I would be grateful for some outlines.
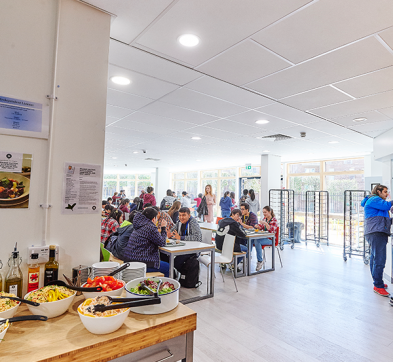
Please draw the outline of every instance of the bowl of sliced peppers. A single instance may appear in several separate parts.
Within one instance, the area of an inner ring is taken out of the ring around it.
[[[76,294],[76,292],[66,287],[62,286],[53,285],[49,285],[38,289],[26,294],[25,299],[35,302],[40,303],[40,306],[35,306],[27,305],[31,313],[35,315],[43,315],[49,318],[53,318],[58,316],[66,312],[73,301]]]
[[[87,282],[81,286],[84,287],[98,287],[98,286],[102,287],[102,292],[83,292],[85,299],[94,298],[100,296],[104,294],[110,296],[120,296],[123,291],[125,286],[125,282],[121,280],[117,279],[112,276],[100,276],[93,279],[88,278]]]

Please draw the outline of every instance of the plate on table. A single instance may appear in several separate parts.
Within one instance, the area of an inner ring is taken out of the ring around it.
[[[171,247],[184,246],[187,244],[183,242],[176,243],[176,241],[172,241],[168,243],[167,241],[166,247]]]

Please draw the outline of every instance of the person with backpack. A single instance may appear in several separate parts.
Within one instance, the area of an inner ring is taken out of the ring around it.
[[[260,209],[260,205],[259,202],[256,198],[255,193],[253,189],[250,189],[249,192],[248,197],[247,197],[245,202],[249,204],[250,208],[249,207],[250,212],[254,213],[257,216]]]
[[[393,201],[386,201],[388,194],[388,190],[386,186],[380,185],[376,185],[372,191],[372,194],[365,197],[361,204],[364,208],[365,220],[365,226],[364,231],[365,237],[370,247],[370,270],[373,280],[374,288],[374,292],[382,296],[387,297],[390,295],[386,290],[387,286],[383,280],[383,273],[386,262],[386,247],[388,240],[388,238],[391,234],[390,229],[391,231],[392,220],[389,215],[389,210],[392,212]]]
[[[123,221],[123,212],[117,209],[113,209],[110,214],[106,218],[102,220],[101,225],[101,243],[105,243],[109,236],[114,232],[115,232],[120,225]],[[108,205],[106,206],[113,207],[109,205]]]
[[[167,211],[171,208],[173,204],[176,200],[176,198],[172,196],[172,192],[169,188],[166,193],[166,195],[161,202],[160,206],[160,210]]]
[[[227,191],[223,194],[225,195],[220,199],[221,215],[223,218],[227,218],[229,217],[231,213],[232,201],[229,195],[231,194],[229,193],[231,192]]]
[[[248,196],[248,189],[244,189],[243,191],[243,195],[241,196],[239,200],[239,205],[238,203],[239,207],[240,207],[241,204],[245,202],[246,202],[246,200]]]
[[[129,208],[130,212],[135,211],[133,210],[137,211],[141,211],[139,209],[141,199],[138,197],[136,197],[134,198],[132,203],[130,203]]]

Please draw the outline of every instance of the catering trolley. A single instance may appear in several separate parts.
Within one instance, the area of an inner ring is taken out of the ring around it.
[[[347,257],[351,258],[352,255],[360,256],[363,257],[364,264],[369,264],[370,250],[369,246],[365,239],[364,230],[364,209],[361,205],[361,201],[371,192],[363,190],[346,190],[344,193],[344,233],[343,256],[344,261],[347,261]]]
[[[284,250],[284,243],[287,242],[292,244],[291,247],[293,249],[295,244],[294,235],[294,230],[289,229],[294,227],[294,190],[286,189],[270,189],[269,192],[269,206],[273,209],[277,219],[280,228],[279,243],[280,250]]]
[[[314,241],[317,247],[321,246],[320,245],[321,241],[326,241],[326,244],[329,245],[329,191],[306,191],[305,228],[305,242],[307,246],[307,241]]]

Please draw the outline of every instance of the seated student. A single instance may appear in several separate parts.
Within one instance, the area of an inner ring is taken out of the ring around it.
[[[107,216],[105,214],[105,206],[109,203],[105,200],[102,200],[102,215],[103,217]]]
[[[103,216],[105,217],[109,216],[111,212],[115,209],[112,205],[108,204],[104,207],[104,212]]]
[[[176,201],[175,197],[172,196],[172,191],[169,189],[168,189],[166,195],[161,202],[160,207],[161,210],[168,211],[172,206],[175,201]]]
[[[146,203],[143,207],[143,209],[145,209],[153,206],[152,205],[151,203]]]
[[[117,238],[110,238],[105,248],[113,254],[117,258],[124,261],[124,251],[127,246],[130,236],[134,229],[133,224],[134,215],[138,212],[134,210],[130,214],[128,220],[123,221],[123,222],[117,230]]]
[[[262,221],[254,226],[253,228],[267,231],[274,234],[276,233],[278,227],[278,223],[272,208],[269,206],[265,206],[263,209],[263,213],[264,217]],[[256,271],[258,271],[262,268],[263,264],[262,255],[262,245],[272,245],[272,239],[268,238],[263,238],[254,240],[251,246],[255,245],[257,256],[257,262]]]
[[[112,197],[108,197],[107,202],[108,204],[112,204],[113,200]]]
[[[218,250],[222,250],[222,248],[225,237],[227,234],[236,236],[235,241],[234,248],[234,252],[243,252],[247,251],[247,247],[240,242],[247,236],[243,230],[240,226],[239,222],[242,214],[240,209],[234,209],[228,218],[221,219],[218,224],[217,232],[215,237],[216,247]],[[240,262],[242,258],[238,258],[238,262]]]
[[[167,230],[170,230],[173,226],[174,224],[171,218],[168,214],[167,212],[162,211],[156,206],[152,206],[152,208],[156,210],[158,212],[157,219],[158,220],[157,225],[159,232],[161,231],[161,224],[164,219],[167,223]]]
[[[160,272],[164,273],[165,277],[169,277],[169,264],[160,260],[159,247],[166,245],[167,232],[166,229],[166,222],[164,219],[161,223],[161,234],[156,227],[158,212],[151,207],[143,209],[142,213],[136,213],[133,220],[133,224],[134,230],[130,236],[128,243],[123,252],[123,257],[125,262],[135,261],[144,262],[147,266],[146,272]]]
[[[179,219],[173,227],[169,230],[167,234],[168,238],[184,241],[197,241],[202,242],[202,234],[197,220],[190,215],[190,209],[187,207],[182,207],[179,211]],[[187,255],[180,255],[175,258],[174,265],[178,271],[185,262],[196,254],[189,254]]]
[[[130,210],[128,206],[130,202],[131,201],[127,198],[125,198],[121,200],[121,205],[120,203],[119,210],[120,210],[124,213],[130,213]]]
[[[175,224],[178,221],[179,211],[181,207],[181,202],[179,201],[175,201],[172,206],[168,211],[168,214],[172,219]]]
[[[107,239],[111,234],[111,233],[115,232],[123,221],[123,212],[117,209],[113,209],[110,214],[106,218],[102,220],[101,225],[101,243],[105,243]]]
[[[139,197],[135,197],[133,200],[133,202],[129,204],[129,206],[130,212],[135,211],[133,210],[139,211],[139,206],[141,199]]]
[[[252,212],[249,211],[250,207],[248,203],[242,203],[240,206],[242,217],[240,224],[245,228],[248,229],[254,229],[254,225],[258,224],[258,220],[257,215]]]

